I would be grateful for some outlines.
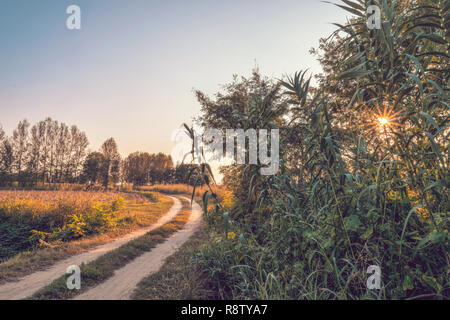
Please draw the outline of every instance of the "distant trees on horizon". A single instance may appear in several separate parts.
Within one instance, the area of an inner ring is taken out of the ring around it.
[[[84,132],[82,132],[74,125],[70,127],[63,123],[47,118],[31,127],[30,123],[26,120],[21,121],[13,132],[12,137],[7,137],[0,126],[0,185],[8,185],[15,181],[19,182],[19,185],[25,186],[39,182],[76,182],[81,173],[84,160],[87,153],[88,140]]]
[[[183,183],[193,185],[195,184],[194,178],[199,172],[199,166],[192,164],[181,164],[175,167],[174,166],[171,157],[162,153],[155,154],[151,154],[144,152],[136,152],[129,155],[123,162],[123,172],[124,180],[138,186],[157,184],[172,184]]]
[[[0,124],[0,186],[7,187],[17,182],[19,187],[32,187],[40,183],[70,183],[101,184],[105,189],[112,183],[126,182],[139,186],[160,183],[166,184],[181,183],[194,183],[186,180],[191,172],[195,177],[196,165],[184,164],[175,167],[170,156],[162,153],[154,154],[143,152],[133,152],[122,161],[115,139],[111,137],[103,143],[99,151],[88,151],[89,142],[87,136],[74,125],[69,127],[64,123],[60,123],[48,117],[32,126],[27,120],[20,121],[11,136],[7,136]]]

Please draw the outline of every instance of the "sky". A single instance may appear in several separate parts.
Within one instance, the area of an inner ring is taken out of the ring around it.
[[[347,14],[343,10],[318,0],[71,0],[0,0],[0,123],[9,136],[20,120],[26,119],[33,124],[48,117],[70,125],[76,124],[88,137],[91,150],[97,150],[105,139],[115,137],[123,157],[134,151],[170,153],[175,144],[171,141],[172,133],[184,123],[189,123],[201,112],[192,90],[199,89],[211,96],[219,90],[221,85],[231,81],[233,74],[248,76],[256,65],[264,75],[276,78],[307,68],[314,74],[321,70],[315,58],[309,54],[310,48],[318,46],[320,38],[329,36],[335,29],[333,22],[345,22]],[[66,8],[71,5],[78,5],[81,10],[81,30],[68,30]]]

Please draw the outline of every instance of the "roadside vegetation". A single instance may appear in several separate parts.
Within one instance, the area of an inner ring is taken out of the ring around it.
[[[273,176],[260,176],[260,164],[224,167],[224,183],[233,191],[234,203],[214,202],[214,191],[210,190],[202,196],[211,240],[198,250],[193,259],[207,281],[207,287],[221,299],[450,299],[449,267],[449,132],[449,55],[449,1],[344,1],[343,8],[354,15],[347,25],[342,26],[328,39],[322,39],[319,50],[313,50],[324,68],[324,73],[317,76],[318,86],[313,88],[306,72],[297,73],[280,81],[265,78],[256,70],[250,78],[236,78],[214,97],[209,97],[198,90],[197,97],[202,108],[201,122],[206,128],[227,129],[231,124],[236,128],[280,129],[280,172]],[[366,25],[366,8],[370,3],[379,5],[382,13],[382,29],[369,30]],[[368,266],[378,266],[381,271],[381,289],[368,289]],[[203,163],[200,176],[207,185],[212,181],[208,163]],[[189,136],[193,137],[193,129],[188,128]]]
[[[13,280],[46,267],[59,260],[112,240],[117,237],[143,227],[151,225],[172,206],[172,199],[150,192],[142,193],[82,192],[40,191],[0,191],[0,250],[2,261],[0,265],[0,283]]]
[[[163,266],[158,272],[151,275],[141,281],[138,285],[131,298],[134,300],[193,300],[218,299],[217,293],[208,288],[208,281],[204,276],[200,269],[192,258],[193,254],[199,251],[210,240],[208,230],[204,224],[188,241],[171,256],[166,260]]]
[[[177,195],[186,195],[191,196],[195,190],[194,194],[197,199],[201,198],[206,191],[209,190],[209,187],[205,185],[201,186],[196,186],[194,191],[194,187],[186,184],[157,184],[159,185],[137,187],[137,189],[141,191],[145,191],[156,192],[164,194]],[[225,195],[230,193],[225,186],[219,185],[212,186],[214,191],[219,197],[223,197]]]

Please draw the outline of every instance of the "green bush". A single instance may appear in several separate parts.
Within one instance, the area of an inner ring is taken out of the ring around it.
[[[23,251],[28,250],[36,245],[36,240],[30,239],[31,228],[27,225],[8,221],[0,222],[0,262],[5,261],[10,258]]]

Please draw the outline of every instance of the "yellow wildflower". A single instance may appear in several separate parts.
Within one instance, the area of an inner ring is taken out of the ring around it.
[[[228,232],[227,237],[227,239],[234,239],[236,236],[237,235],[233,232]]]

